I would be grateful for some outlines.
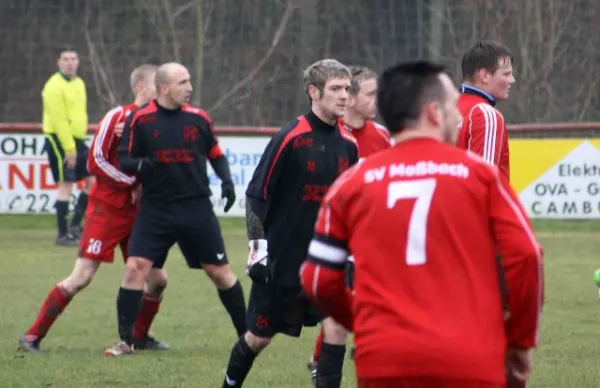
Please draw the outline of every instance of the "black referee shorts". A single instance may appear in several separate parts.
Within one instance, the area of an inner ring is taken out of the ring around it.
[[[142,201],[132,230],[128,252],[128,256],[142,257],[151,260],[155,268],[163,268],[169,250],[176,242],[180,248],[190,269],[201,269],[203,264],[216,265],[224,265],[229,264],[218,220],[213,210],[212,204],[209,198],[198,198],[180,201],[175,203],[163,203],[142,197]]]
[[[64,160],[65,153],[56,134],[44,134],[45,139],[44,150],[47,154],[52,176],[55,183],[63,182],[77,182],[91,175],[90,174],[87,168],[87,164],[89,149],[84,140],[74,138],[77,152],[77,159],[75,168],[71,169],[66,167]]]

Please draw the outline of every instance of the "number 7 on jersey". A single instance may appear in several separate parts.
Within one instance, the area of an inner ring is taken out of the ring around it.
[[[408,230],[406,254],[406,261],[407,265],[422,265],[426,263],[426,246],[427,224],[428,216],[432,199],[436,186],[436,179],[426,179],[391,182],[388,187],[387,196],[387,205],[388,209],[393,209],[398,200],[416,199],[410,217]]]

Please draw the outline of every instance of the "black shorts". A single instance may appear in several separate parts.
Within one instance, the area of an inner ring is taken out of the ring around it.
[[[56,183],[64,181],[67,182],[77,182],[91,175],[88,170],[87,167],[89,148],[85,142],[85,140],[75,139],[77,154],[77,159],[75,169],[68,169],[64,163],[65,153],[56,134],[44,134],[45,139],[44,150],[47,154],[50,168],[54,182]]]
[[[185,258],[189,268],[200,269],[202,264],[227,265],[228,261],[219,223],[209,198],[201,198],[186,200],[175,203],[157,203],[152,200],[144,200],[143,198],[132,230],[128,252],[128,256],[142,257],[151,260],[155,268],[160,268],[164,266],[169,249],[177,242]]]
[[[312,327],[321,322],[325,317],[306,297],[301,291],[301,287],[284,287],[273,284],[253,282],[250,293],[247,315],[247,324],[250,332],[259,337],[272,338],[277,332],[294,337],[299,337],[304,326]]]

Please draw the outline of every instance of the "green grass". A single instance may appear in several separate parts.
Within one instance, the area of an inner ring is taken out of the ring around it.
[[[123,271],[119,256],[115,264],[103,266],[90,286],[76,297],[56,323],[43,343],[44,355],[22,355],[15,351],[17,340],[31,323],[48,291],[71,271],[77,249],[54,247],[54,217],[0,216],[0,299],[2,308],[0,314],[0,387],[220,387],[230,350],[235,340],[234,331],[213,287],[202,271],[192,271],[187,268],[178,250],[174,249],[167,263],[169,283],[161,310],[153,326],[153,333],[171,344],[172,350],[162,353],[140,352],[137,356],[115,359],[103,357],[102,351],[116,340],[115,298]],[[535,369],[529,388],[597,387],[600,375],[597,363],[600,358],[600,305],[592,279],[593,270],[600,265],[596,259],[600,250],[600,222],[571,222],[545,221],[534,223],[545,249],[546,301],[543,319],[542,343],[535,355]],[[280,335],[258,359],[246,382],[246,387],[311,387],[305,363],[311,353],[316,330],[306,328],[301,339],[291,339]],[[240,276],[247,294],[250,283],[243,274],[247,248],[244,226],[241,220],[221,219],[229,256],[234,270]],[[352,362],[346,362],[343,387],[355,386]]]

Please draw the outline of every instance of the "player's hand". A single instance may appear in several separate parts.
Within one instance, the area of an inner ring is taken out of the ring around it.
[[[226,198],[227,200],[224,208],[224,212],[227,213],[231,208],[234,204],[236,199],[235,188],[233,182],[223,182],[221,186],[222,190],[221,198]]]
[[[263,239],[259,239],[255,240],[249,240],[249,247],[250,251],[249,253],[246,270],[246,274],[254,281],[264,283],[268,283],[269,274],[268,261],[267,240]]]
[[[506,368],[509,382],[512,381],[525,381],[531,373],[533,365],[533,349],[520,349],[512,347],[507,348],[506,363]]]
[[[142,196],[142,187],[141,185],[137,185],[137,187],[133,188],[131,192],[131,196],[132,204],[134,204],[134,205],[140,201]]]
[[[117,123],[114,127],[114,133],[117,138],[120,138],[122,135],[124,128],[124,124],[122,121],[121,123]]]
[[[64,163],[68,169],[73,169],[76,167],[77,157],[77,153],[75,150],[74,152],[67,154],[64,157]]]

